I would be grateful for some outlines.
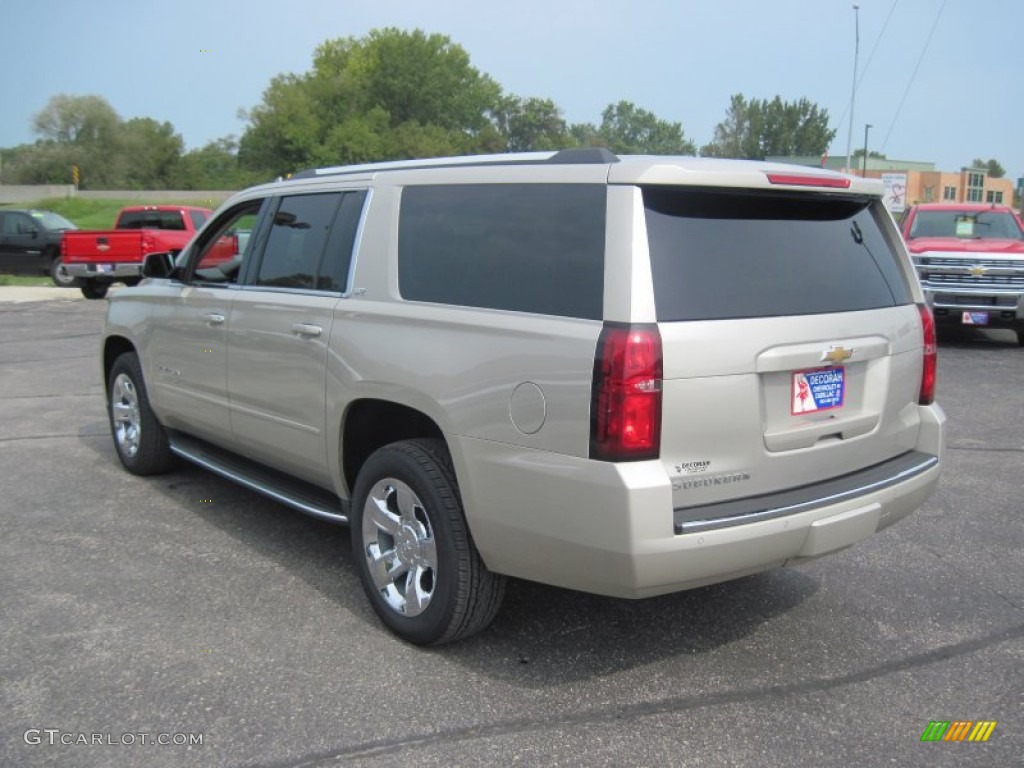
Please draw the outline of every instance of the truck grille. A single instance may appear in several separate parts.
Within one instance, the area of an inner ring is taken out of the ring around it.
[[[914,257],[914,263],[923,285],[931,289],[1004,290],[1024,290],[1024,259],[973,258],[958,254],[954,256],[945,256],[932,253]]]

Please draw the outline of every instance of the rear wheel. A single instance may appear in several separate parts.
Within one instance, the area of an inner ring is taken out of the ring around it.
[[[77,286],[77,280],[69,274],[67,268],[59,254],[54,257],[50,263],[49,273],[56,286],[65,288]]]
[[[108,381],[108,412],[115,448],[122,463],[127,470],[138,475],[150,475],[167,471],[173,466],[174,460],[166,433],[150,407],[138,357],[134,352],[125,352],[118,357],[111,369]]]
[[[110,285],[106,283],[100,283],[93,280],[88,280],[81,283],[81,293],[88,299],[103,299],[107,294]]]
[[[360,577],[375,612],[398,637],[419,645],[436,645],[461,639],[484,629],[495,617],[504,594],[506,578],[488,571],[475,548],[465,522],[459,491],[446,445],[441,440],[413,440],[390,444],[373,453],[360,470],[353,494],[352,519],[352,546]]]
[[[1017,330],[1016,333],[1018,345],[1024,346],[1024,330]]]

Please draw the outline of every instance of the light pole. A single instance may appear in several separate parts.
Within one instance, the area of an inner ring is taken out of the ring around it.
[[[869,130],[874,126],[871,124],[865,124],[864,143],[862,162],[862,177],[866,177],[866,170],[868,151],[868,136]]]
[[[855,54],[854,59],[853,82],[851,96],[847,149],[846,156],[846,169],[848,173],[852,172],[851,156],[852,138],[852,133],[854,121],[854,111],[857,81],[857,77],[859,50],[859,5],[855,4],[852,7],[855,13]]]

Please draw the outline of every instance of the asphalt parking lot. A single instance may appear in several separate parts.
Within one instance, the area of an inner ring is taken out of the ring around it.
[[[141,479],[123,472],[110,446],[97,355],[106,303],[65,298],[10,304],[8,288],[0,299],[0,766],[309,766],[390,764],[423,766],[540,765],[589,766],[1020,766],[1024,748],[1024,352],[1006,331],[945,335],[940,345],[939,396],[951,422],[941,489],[911,518],[848,551],[804,566],[642,602],[618,601],[514,581],[497,622],[483,634],[457,645],[427,651],[405,645],[382,629],[360,592],[346,531],[298,514],[198,469],[186,467],[164,477]],[[925,728],[934,720],[997,721],[988,742],[921,742]]]

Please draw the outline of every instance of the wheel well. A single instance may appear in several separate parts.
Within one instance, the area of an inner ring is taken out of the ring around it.
[[[383,446],[397,441],[418,438],[435,438],[444,439],[442,431],[434,421],[420,411],[388,401],[366,399],[356,401],[349,406],[344,422],[341,450],[344,477],[349,490],[353,488],[360,468],[372,453]]]
[[[134,347],[130,341],[122,337],[113,336],[105,340],[103,354],[104,388],[106,389],[111,369],[114,363],[119,356],[126,352],[135,352]]]

